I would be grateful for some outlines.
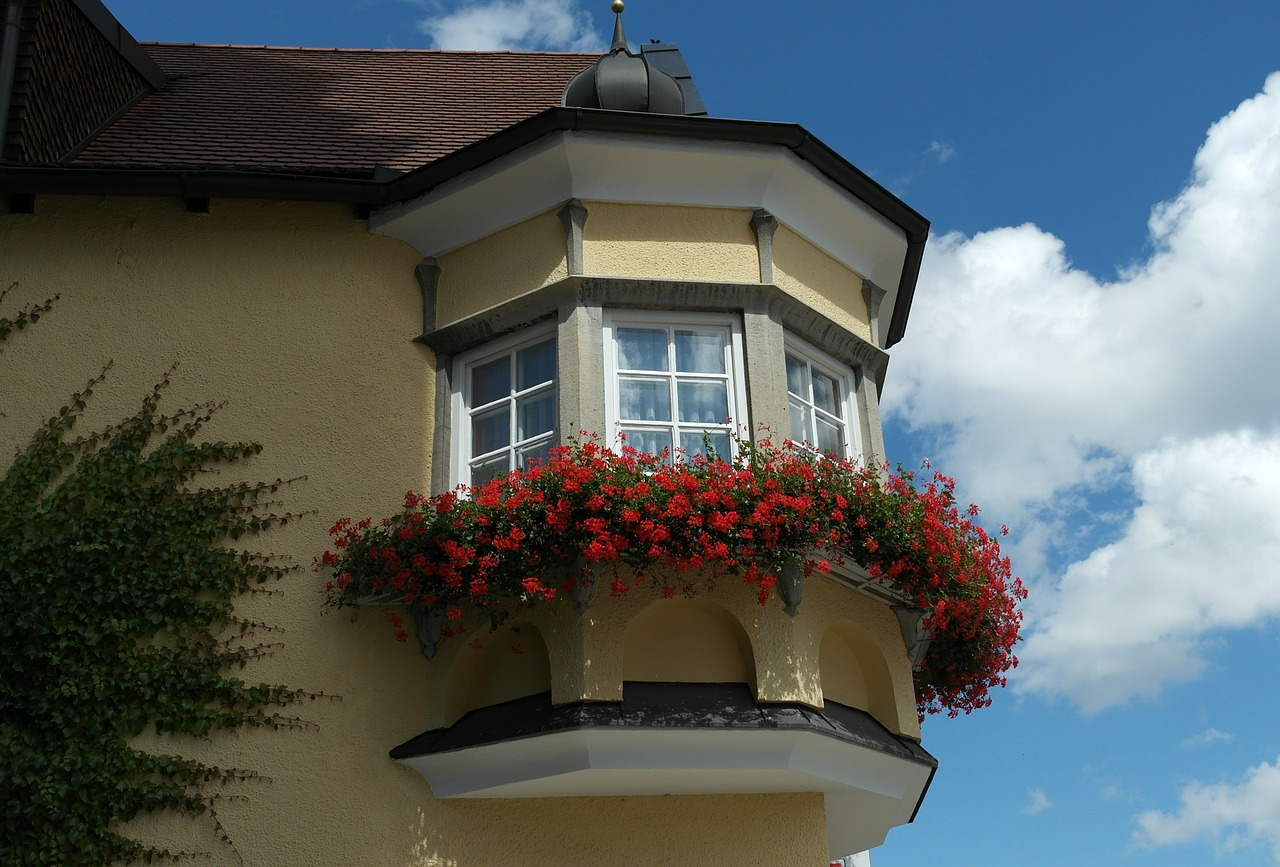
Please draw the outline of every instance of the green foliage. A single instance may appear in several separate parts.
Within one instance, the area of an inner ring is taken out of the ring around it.
[[[293,569],[286,562],[229,546],[294,517],[267,513],[284,482],[200,487],[196,476],[259,453],[259,444],[195,441],[217,407],[208,404],[168,416],[157,411],[165,379],[130,418],[106,430],[73,439],[71,432],[106,370],[41,427],[5,473],[0,496],[0,646],[0,789],[5,831],[0,837],[0,863],[7,865],[101,864],[195,854],[158,851],[120,835],[119,824],[155,810],[208,815],[228,844],[213,811],[220,783],[256,777],[251,771],[214,767],[180,756],[152,754],[131,745],[146,731],[201,736],[244,725],[297,727],[301,721],[274,710],[308,695],[290,688],[248,682],[231,674],[276,646],[255,637],[270,627],[236,617],[235,598]]]

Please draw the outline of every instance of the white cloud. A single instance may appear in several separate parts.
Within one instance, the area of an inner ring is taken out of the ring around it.
[[[578,0],[490,0],[490,2],[468,2],[450,11],[428,18],[420,23],[420,30],[429,37],[434,47],[461,50],[542,50],[597,51],[605,47],[601,36],[595,32],[590,15],[580,7]]]
[[[935,140],[930,143],[928,154],[940,164],[944,164],[948,162],[956,156],[957,152],[955,148],[947,142],[940,140]]]
[[[1223,783],[1208,785],[1198,782],[1185,786],[1180,795],[1180,807],[1174,812],[1148,811],[1136,817],[1138,827],[1133,836],[1133,844],[1141,849],[1203,841],[1212,843],[1220,855],[1259,845],[1269,845],[1274,863],[1280,865],[1280,760],[1275,764],[1262,764],[1249,770],[1238,784]]]
[[[1154,208],[1150,223],[1153,255],[1109,284],[1071,266],[1062,241],[1032,225],[997,229],[970,238],[954,234],[930,241],[908,339],[897,349],[885,399],[886,411],[939,440],[934,462],[961,478],[965,496],[983,504],[985,513],[1016,528],[1015,564],[1032,583],[1028,628],[1017,684],[1024,690],[1068,697],[1090,711],[1158,692],[1165,683],[1197,677],[1204,669],[1206,643],[1217,630],[1255,625],[1280,613],[1280,587],[1273,564],[1280,563],[1280,406],[1273,373],[1280,370],[1280,344],[1273,333],[1280,316],[1280,85],[1280,73],[1270,76],[1263,90],[1210,128],[1187,187],[1173,200]],[[1119,494],[1137,496],[1133,514],[1088,516],[1100,495],[1112,510]],[[1074,561],[1054,583],[1035,574],[1064,554]],[[1117,541],[1098,548],[1091,520],[1107,528]]]
[[[1120,540],[1071,565],[1038,613],[1037,628],[1021,656],[1026,667],[1019,686],[1036,692],[1069,696],[1089,713],[1124,701],[1133,695],[1154,695],[1165,683],[1192,680],[1205,669],[1205,641],[1216,630],[1251,625],[1280,612],[1280,439],[1245,432],[1183,441],[1170,441],[1135,457],[1132,480],[1140,502]]]
[[[1190,737],[1183,741],[1183,746],[1190,747],[1195,747],[1208,746],[1220,743],[1228,743],[1232,741],[1233,737],[1230,733],[1224,732],[1215,728],[1211,728]]]
[[[1053,807],[1053,803],[1045,794],[1042,790],[1037,789],[1029,791],[1029,803],[1022,810],[1023,813],[1029,815],[1035,815],[1043,812]]]

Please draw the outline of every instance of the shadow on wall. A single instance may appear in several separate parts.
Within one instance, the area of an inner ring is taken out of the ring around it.
[[[681,604],[660,601],[648,607],[631,621],[625,635],[623,657],[623,681],[734,683],[746,683],[756,690],[756,673],[751,641],[746,631],[733,615],[717,604],[702,599]]]

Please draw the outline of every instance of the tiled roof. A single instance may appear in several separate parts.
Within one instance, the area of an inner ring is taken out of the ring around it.
[[[598,54],[317,49],[143,43],[143,48],[170,77],[164,90],[146,96],[100,134],[75,158],[73,165],[130,168],[229,168],[368,176],[378,166],[407,172],[558,104],[570,77],[598,58]]]

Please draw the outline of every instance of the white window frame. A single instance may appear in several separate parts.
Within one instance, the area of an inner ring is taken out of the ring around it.
[[[862,433],[857,391],[858,375],[852,368],[788,331],[784,339],[783,387],[786,394],[788,413],[788,437],[796,446],[818,451],[817,444],[811,440],[817,433],[810,429],[809,435],[799,440],[795,439],[791,426],[790,410],[792,397],[787,378],[785,356],[794,356],[836,380],[842,391],[841,399],[837,403],[843,414],[842,421],[846,432],[845,452],[838,457],[853,458],[862,456]],[[811,392],[806,403],[814,409]]]
[[[519,350],[551,339],[555,341],[557,362],[551,388],[555,407],[555,418],[553,425],[552,446],[559,441],[559,396],[562,374],[560,370],[558,335],[554,322],[529,328],[481,345],[458,355],[453,361],[452,392],[451,485],[471,485],[472,439],[471,415],[473,410],[470,392],[470,369],[493,361],[502,356],[512,356]],[[517,390],[513,381],[511,394],[505,399],[512,403],[511,420],[512,429],[507,448],[511,455],[511,468],[516,468],[519,448],[523,442],[516,439],[517,414],[514,405],[517,397],[525,393]]]
[[[615,332],[618,327],[638,327],[661,328],[673,331],[682,327],[723,328],[728,333],[725,350],[725,375],[727,380],[729,423],[714,426],[744,439],[749,438],[749,428],[745,356],[742,319],[739,314],[671,311],[607,310],[603,314],[605,382],[606,435],[610,443],[617,444],[622,427],[647,427],[650,423],[639,421],[627,425],[620,417],[619,371]],[[672,422],[652,422],[651,427],[669,429],[672,433],[673,449],[680,447],[680,432],[691,432],[692,428],[705,429],[705,425],[678,422],[678,400],[676,385],[681,376],[672,362],[667,375],[671,384]],[[674,353],[674,340],[668,340],[668,353]],[[684,374],[684,379],[697,379],[699,374]],[[728,460],[734,456],[720,456]]]

